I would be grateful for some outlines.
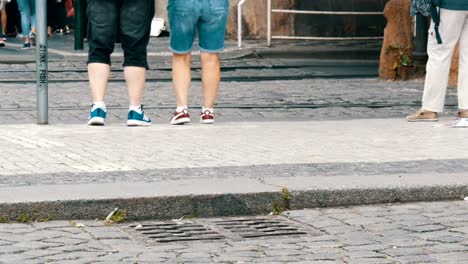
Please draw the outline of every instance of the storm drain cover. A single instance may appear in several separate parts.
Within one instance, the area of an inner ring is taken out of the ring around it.
[[[307,234],[306,232],[283,221],[278,219],[258,218],[238,218],[240,219],[223,220],[214,222],[216,225],[236,234],[244,238],[268,237],[271,236],[281,236],[300,235]]]
[[[224,237],[218,233],[203,226],[203,225],[192,223],[161,222],[157,223],[151,223],[135,226],[130,226],[138,232],[154,241],[162,243],[185,241],[212,240],[223,239]]]

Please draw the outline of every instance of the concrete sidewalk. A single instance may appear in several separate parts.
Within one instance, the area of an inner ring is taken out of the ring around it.
[[[126,209],[130,219],[167,219],[186,215],[203,216],[218,216],[269,213],[274,207],[293,208],[410,201],[458,199],[468,195],[468,153],[467,130],[450,128],[436,123],[411,124],[402,119],[360,119],[356,120],[334,121],[219,123],[213,126],[205,126],[194,123],[186,126],[155,125],[148,128],[128,128],[119,123],[103,127],[89,127],[85,125],[8,125],[0,126],[0,215],[13,219],[20,214],[49,215],[56,219],[94,219],[104,216],[115,207]],[[292,194],[292,199],[288,198],[286,190]]]

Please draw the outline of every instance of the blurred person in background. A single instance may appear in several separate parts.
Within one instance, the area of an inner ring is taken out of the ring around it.
[[[4,0],[0,0],[0,11],[1,21],[0,19],[1,27],[0,40],[5,41],[6,41],[6,35],[7,19],[6,4],[10,1]]]
[[[5,33],[7,37],[13,37],[20,36],[22,39],[22,35],[21,18],[20,13],[17,2],[16,0],[7,0],[5,11],[6,10],[7,17],[6,15],[7,20]]]
[[[33,45],[35,45],[36,29],[36,19],[35,10],[36,12],[35,0],[18,0],[18,5],[21,16],[21,22],[23,33],[24,40],[23,49],[29,49],[31,46],[31,41]]]
[[[61,34],[65,33],[66,34],[70,34],[70,30],[68,26],[67,12],[65,4],[65,0],[47,0],[47,15],[49,30],[49,37],[53,33]]]

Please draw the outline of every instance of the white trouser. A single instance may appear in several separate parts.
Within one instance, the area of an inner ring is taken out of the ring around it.
[[[441,21],[439,29],[443,44],[437,44],[436,35],[434,29],[434,23],[432,22],[429,32],[428,47],[428,51],[429,59],[426,68],[426,77],[422,105],[423,109],[435,112],[442,112],[443,110],[452,57],[458,40],[460,45],[458,92],[458,105],[459,109],[468,109],[468,11],[460,11],[441,9],[440,14]]]

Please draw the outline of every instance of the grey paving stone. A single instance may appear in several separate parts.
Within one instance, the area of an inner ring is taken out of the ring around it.
[[[382,250],[381,252],[391,256],[394,257],[404,256],[419,255],[424,255],[428,254],[428,251],[426,249],[420,248],[404,247],[406,248],[394,248]]]
[[[105,252],[96,252],[80,251],[76,251],[74,252],[68,252],[45,257],[43,258],[47,261],[62,261],[66,262],[74,260],[79,260],[88,258],[91,259],[95,259],[108,254]]]
[[[398,262],[403,264],[420,263],[437,263],[437,260],[427,255],[414,255],[410,256],[405,256],[393,258]]]
[[[296,256],[286,256],[288,257],[282,256],[278,256],[280,257],[265,257],[257,258],[252,261],[252,263],[293,263],[301,260],[300,257]]]
[[[395,231],[401,228],[401,225],[397,223],[379,223],[375,224],[368,224],[362,227],[367,231],[370,232],[372,232],[378,233],[389,230],[389,232]]]
[[[468,260],[468,252],[451,252],[449,253],[444,253],[430,254],[429,256],[442,262],[442,261],[446,261],[454,263],[466,263]]]
[[[468,234],[468,227],[466,226],[463,227],[455,228],[450,229],[451,232],[455,232],[459,233]]]
[[[463,241],[467,238],[456,236],[441,236],[443,237],[433,238],[427,239],[429,240],[444,243],[458,243]]]
[[[368,250],[366,251],[354,251],[345,253],[346,257],[347,257],[350,259],[354,259],[371,258],[384,258],[387,256],[384,254],[375,252],[375,251]]]
[[[25,252],[31,249],[28,247],[19,247],[14,244],[9,246],[0,248],[0,254],[20,254]]]
[[[397,262],[388,259],[382,258],[358,258],[354,259],[351,259],[347,260],[346,264],[394,264]]]
[[[343,225],[326,227],[321,228],[321,231],[331,235],[337,235],[344,234],[350,232],[354,232],[362,230],[362,228],[357,226],[350,226],[342,224]]]
[[[189,263],[198,264],[209,263],[211,262],[211,258],[202,258],[202,257],[194,259],[192,258],[184,258],[178,257],[176,260],[177,263]]]
[[[391,220],[381,217],[360,217],[358,218],[353,218],[345,220],[343,221],[346,223],[351,225],[360,226],[366,226],[372,224],[378,224],[391,222]]]
[[[426,247],[427,250],[436,253],[441,253],[460,252],[468,252],[468,247],[467,245],[455,244],[455,242],[452,244],[439,244],[435,246],[430,247]]]
[[[382,251],[386,249],[392,248],[393,246],[388,245],[384,245],[380,243],[373,243],[375,244],[365,245],[360,245],[346,246],[342,248],[351,253],[353,252],[368,251],[368,250],[375,251]]]
[[[415,232],[421,232],[419,233],[428,232],[432,232],[436,231],[445,230],[446,228],[445,226],[439,225],[419,225],[421,226],[403,227],[404,230]]]
[[[67,228],[71,226],[71,225],[70,221],[50,221],[48,222],[38,222],[32,223],[32,226],[37,229],[46,229],[63,228]]]

